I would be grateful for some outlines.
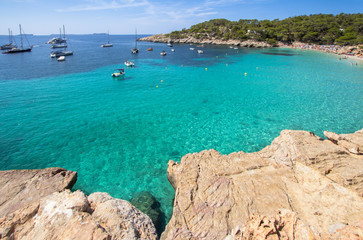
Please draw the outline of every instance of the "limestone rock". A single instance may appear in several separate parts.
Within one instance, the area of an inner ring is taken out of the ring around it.
[[[89,197],[93,200],[91,205],[85,195],[80,191],[72,192],[66,190],[62,192],[51,194],[0,219],[0,239],[8,240],[27,239],[47,239],[60,240],[62,239],[87,240],[135,239],[157,239],[156,231],[150,219],[126,201],[115,199],[104,193],[98,193]]]
[[[179,164],[169,160],[168,169],[168,178],[175,190],[174,211],[171,219],[160,239],[225,239],[233,229],[247,227],[245,231],[262,236],[266,234],[258,223],[266,220],[266,226],[274,233],[268,236],[274,240],[278,234],[285,234],[283,239],[292,239],[291,231],[295,232],[295,239],[318,239],[325,234],[329,234],[329,229],[332,225],[339,224],[349,225],[363,217],[363,203],[362,194],[363,190],[362,179],[363,155],[352,154],[343,147],[328,140],[324,140],[309,132],[284,130],[271,144],[259,152],[253,153],[245,153],[241,152],[222,155],[214,150],[204,151],[184,156]],[[281,209],[289,214],[276,215],[277,209]],[[254,226],[250,231],[248,226]],[[349,136],[353,139],[357,136]],[[276,219],[278,224],[274,225]]]
[[[52,239],[56,240],[67,239],[87,239],[91,240],[102,239],[102,240],[111,239],[107,232],[94,220],[88,212],[89,208],[89,204],[85,195],[79,191],[72,193],[68,190],[60,193],[55,193],[48,196],[11,214],[4,218],[0,219],[0,239],[8,240],[13,239]]]
[[[112,239],[157,239],[156,230],[151,220],[148,216],[137,209],[132,205],[128,202],[120,199],[109,199],[109,195],[106,193],[96,193],[98,197],[92,196],[95,194],[90,194],[89,198],[92,199],[91,204],[91,208],[94,209],[92,216],[107,232],[111,235]]]
[[[25,206],[38,200],[43,197],[55,192],[59,192],[67,189],[71,189],[77,180],[77,173],[60,168],[46,168],[48,169],[26,170],[20,170],[0,171],[0,218]]]
[[[287,240],[297,240],[314,239],[313,234],[310,229],[306,227],[302,221],[297,217],[297,214],[288,210],[281,210],[275,215],[270,217],[258,215],[251,215],[244,226],[238,226],[230,232],[232,233],[226,237],[225,240],[238,240],[261,239],[265,239],[272,240],[276,239]]]
[[[324,133],[325,136],[334,143],[341,146],[351,153],[356,154],[363,154],[363,130],[359,130],[361,131],[358,131],[353,134],[343,134],[339,135],[335,133],[326,131]]]

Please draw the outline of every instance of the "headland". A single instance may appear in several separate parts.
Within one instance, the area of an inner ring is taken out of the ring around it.
[[[338,134],[331,132],[323,132],[327,139],[323,139],[310,132],[285,130],[268,146],[258,152],[252,153],[236,152],[225,156],[214,150],[206,150],[199,153],[188,154],[181,159],[180,163],[169,161],[167,174],[169,181],[175,190],[174,209],[172,217],[160,239],[322,239],[362,239],[363,235],[363,150],[363,129],[351,134]],[[150,218],[126,201],[114,198],[106,193],[94,193],[87,197],[82,191],[69,192],[77,178],[77,173],[58,168],[50,168],[41,170],[13,170],[0,172],[0,239],[17,239],[158,239],[154,225]]]

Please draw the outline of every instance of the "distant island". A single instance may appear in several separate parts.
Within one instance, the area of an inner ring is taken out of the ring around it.
[[[164,42],[165,40],[176,42],[191,42],[186,39],[193,39],[193,41],[202,43],[229,42],[254,42],[255,47],[277,46],[279,42],[285,43],[302,42],[310,44],[328,45],[339,44],[337,45],[350,46],[363,44],[363,14],[346,14],[342,13],[338,15],[328,14],[323,14],[307,15],[291,17],[281,20],[277,19],[273,20],[241,19],[238,21],[230,21],[226,19],[215,19],[194,25],[187,29],[183,29],[180,31],[174,31],[168,34],[162,34],[140,39],[146,41]]]

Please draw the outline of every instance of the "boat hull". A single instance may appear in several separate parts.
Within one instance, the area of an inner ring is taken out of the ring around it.
[[[7,51],[3,52],[3,54],[12,54],[16,53],[29,52],[33,49],[30,48],[22,49],[15,48],[17,49],[12,48],[14,49],[11,49]]]

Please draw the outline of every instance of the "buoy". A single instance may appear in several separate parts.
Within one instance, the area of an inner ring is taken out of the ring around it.
[[[255,68],[258,70],[258,67]]]
[[[183,67],[183,64],[180,66]]]
[[[205,68],[205,71],[207,71],[207,68]]]
[[[164,68],[167,69],[167,67]]]
[[[228,64],[225,65],[228,66]]]
[[[247,74],[248,73],[244,73],[245,77]]]
[[[163,83],[163,80],[161,80],[161,83]]]
[[[158,85],[155,87],[158,88]]]

